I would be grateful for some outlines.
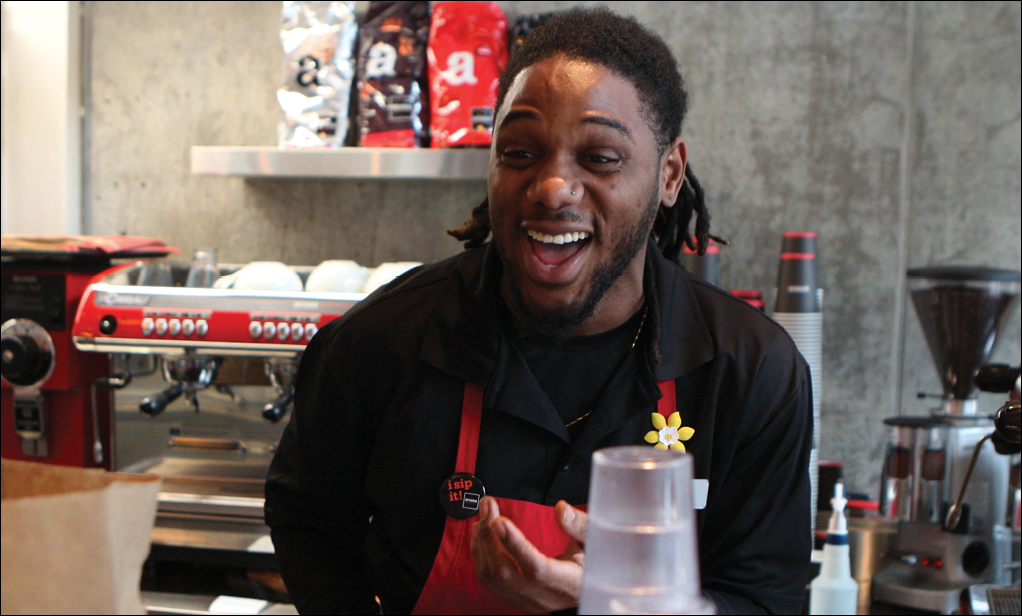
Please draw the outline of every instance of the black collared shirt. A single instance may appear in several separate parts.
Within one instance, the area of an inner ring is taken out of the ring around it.
[[[663,258],[651,242],[648,255],[655,275],[660,321],[660,363],[654,366],[643,355],[612,373],[590,416],[570,432],[501,327],[498,312],[499,260],[490,244],[404,275],[322,329],[306,349],[297,381],[295,407],[266,481],[266,515],[287,587],[302,612],[375,613],[374,595],[379,597],[385,613],[410,613],[427,578],[441,541],[445,520],[437,495],[442,481],[453,472],[465,380],[485,387],[477,469],[490,495],[551,505],[562,499],[577,505],[587,501],[591,452],[607,446],[644,444],[660,394],[658,380],[674,379],[682,423],[696,431],[686,445],[694,457],[696,477],[709,480],[708,504],[698,517],[702,582],[722,610],[797,613],[803,600],[811,547],[808,470],[812,428],[811,393],[807,366],[782,328],[743,302],[696,279]]]

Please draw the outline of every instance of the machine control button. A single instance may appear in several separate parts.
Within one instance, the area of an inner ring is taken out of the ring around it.
[[[318,331],[318,326],[312,323],[308,323],[310,324],[306,324],[304,330],[306,341],[311,341]]]
[[[263,328],[264,338],[267,340],[272,340],[276,335],[276,325],[271,322],[263,322]]]
[[[304,336],[304,332],[303,327],[299,324],[295,324],[291,326],[292,331],[291,334],[291,338],[293,342],[301,342]]]
[[[261,323],[257,321],[251,321],[249,327],[249,332],[252,339],[255,340],[259,339],[262,335],[263,331],[263,327]]]
[[[112,315],[106,315],[101,318],[99,325],[100,332],[105,335],[112,335],[116,331],[117,325],[117,319]]]
[[[169,324],[166,318],[158,318],[156,321],[155,331],[156,335],[161,336],[166,334],[169,328]]]
[[[203,319],[200,319],[195,322],[196,333],[198,337],[205,337],[209,331],[209,327],[207,321]]]
[[[189,319],[182,320],[182,327],[181,331],[184,336],[188,337],[192,336],[195,331],[195,324],[193,320]]]
[[[282,342],[287,341],[290,335],[290,328],[289,324],[285,322],[277,323],[277,339]]]
[[[152,334],[155,328],[155,322],[153,318],[145,317],[141,323],[142,333],[144,336],[148,336]]]
[[[169,322],[169,327],[168,331],[171,336],[176,336],[181,333],[182,325],[180,319],[171,319]]]

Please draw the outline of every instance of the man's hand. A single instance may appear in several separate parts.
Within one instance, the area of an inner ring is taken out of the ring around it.
[[[494,498],[486,497],[480,503],[480,521],[474,524],[471,545],[471,553],[477,577],[484,585],[515,608],[531,612],[544,613],[578,607],[581,591],[584,566],[584,546],[588,515],[561,501],[556,505],[555,516],[560,527],[571,539],[564,553],[554,558],[544,556],[511,520],[500,516],[499,508]]]

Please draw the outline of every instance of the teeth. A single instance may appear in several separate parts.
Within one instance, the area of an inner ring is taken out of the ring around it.
[[[554,236],[541,233],[530,229],[526,234],[531,238],[542,243],[562,245],[588,239],[589,235],[587,232],[576,232],[561,234]]]

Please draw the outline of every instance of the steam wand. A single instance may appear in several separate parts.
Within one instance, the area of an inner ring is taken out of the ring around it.
[[[132,381],[132,375],[129,371],[109,377],[99,377],[92,382],[91,389],[92,415],[93,439],[93,458],[96,464],[102,464],[105,458],[104,451],[100,436],[99,421],[99,408],[97,402],[97,390],[101,388],[108,391],[125,388]]]
[[[955,503],[949,510],[945,522],[945,530],[952,530],[956,528],[961,520],[963,499],[982,448],[986,441],[993,439],[996,451],[1003,455],[1013,455],[1022,452],[1022,443],[1020,421],[1022,417],[1022,403],[1018,400],[1011,400],[999,409],[994,417],[995,431],[982,437],[976,444],[967,472]]]

